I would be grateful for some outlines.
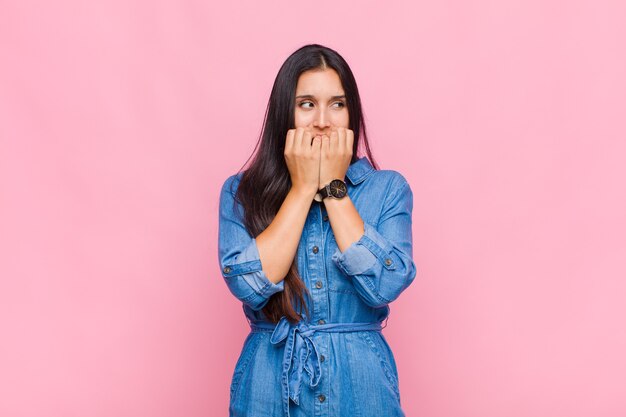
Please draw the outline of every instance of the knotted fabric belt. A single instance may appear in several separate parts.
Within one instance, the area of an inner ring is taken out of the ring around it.
[[[284,315],[277,324],[266,322],[249,322],[252,332],[272,332],[270,340],[272,344],[279,346],[285,343],[282,366],[282,399],[285,417],[289,417],[289,397],[299,406],[299,397],[304,371],[309,375],[308,385],[313,388],[318,385],[321,375],[321,367],[318,352],[312,337],[315,332],[332,332],[379,331],[383,328],[382,322],[366,323],[336,323],[314,324],[301,320],[295,325],[291,324]]]

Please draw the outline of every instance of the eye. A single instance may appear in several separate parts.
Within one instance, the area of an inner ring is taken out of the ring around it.
[[[337,102],[333,104],[338,104],[339,106],[339,108],[341,108],[345,107],[345,103],[341,102]]]
[[[299,106],[301,107],[308,108],[312,108],[310,107],[305,107],[302,105],[307,104],[313,104],[312,102],[308,101],[304,101],[300,103]]]

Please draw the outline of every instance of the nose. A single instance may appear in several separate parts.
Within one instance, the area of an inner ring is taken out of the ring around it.
[[[322,129],[327,128],[329,125],[330,127],[329,118],[324,109],[320,107],[315,117],[313,124],[313,126]]]

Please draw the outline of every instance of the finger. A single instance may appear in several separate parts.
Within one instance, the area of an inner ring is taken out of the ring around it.
[[[287,132],[286,136],[285,147],[285,154],[290,154],[293,148],[294,144],[295,129],[289,129]]]
[[[321,148],[322,140],[323,139],[319,136],[315,136],[312,140],[312,144],[311,148],[314,155],[319,156]]]
[[[307,153],[310,153],[312,142],[313,137],[312,136],[312,132],[309,130],[305,130],[302,137],[303,137],[302,145],[307,151]]]
[[[317,133],[316,135],[315,133],[315,136],[320,138],[321,139],[322,138],[322,134]]]
[[[330,153],[330,139],[327,135],[323,135],[322,137],[321,144],[321,153],[322,157],[327,157]],[[332,137],[332,132],[331,135]]]
[[[337,152],[342,156],[346,154],[346,147],[347,149],[346,140],[346,130],[344,127],[340,127],[337,131]]]
[[[297,127],[295,132],[294,147],[295,152],[301,154],[303,147],[302,145],[303,137],[305,130],[305,129],[301,127]]]
[[[339,140],[338,136],[339,134],[339,130],[331,132],[331,134],[329,140],[329,151],[334,155],[338,153],[339,149]]]
[[[354,141],[354,134],[353,130],[347,128],[346,133],[346,140],[347,150],[350,155],[352,155],[353,151]]]
[[[342,154],[348,153],[347,152],[347,129],[345,128],[341,128],[338,130],[339,140],[339,147]]]

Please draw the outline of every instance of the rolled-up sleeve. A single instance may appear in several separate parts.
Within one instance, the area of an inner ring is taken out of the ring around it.
[[[237,180],[235,176],[231,176],[226,180],[221,189],[219,205],[218,257],[223,277],[231,293],[243,303],[248,305],[254,310],[260,310],[266,305],[271,295],[284,289],[284,284],[282,280],[277,284],[272,283],[266,276],[263,270],[255,238],[250,235],[243,222],[243,208],[234,198],[235,187],[231,187],[232,183]]]
[[[392,187],[392,191],[383,204],[382,214],[376,226],[364,220],[364,233],[358,241],[354,242],[342,253],[337,247],[332,256],[334,263],[352,282],[357,292],[366,303],[373,307],[381,307],[393,301],[409,286],[416,276],[416,266],[412,258],[412,219],[413,197],[412,191],[408,183],[404,178],[400,176],[400,184]]]

